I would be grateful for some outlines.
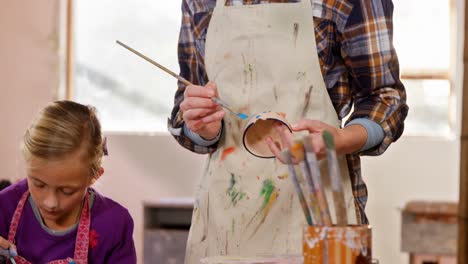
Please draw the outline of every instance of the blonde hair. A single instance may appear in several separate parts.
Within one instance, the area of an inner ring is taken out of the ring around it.
[[[54,160],[63,158],[80,151],[84,151],[83,159],[89,166],[91,176],[96,176],[101,166],[105,143],[102,137],[101,130],[101,126],[97,117],[95,108],[91,106],[86,106],[75,102],[64,100],[52,102],[42,110],[25,133],[22,148],[23,154],[27,162],[34,158],[38,158],[42,160]]]

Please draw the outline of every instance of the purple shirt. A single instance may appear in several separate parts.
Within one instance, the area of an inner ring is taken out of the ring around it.
[[[94,191],[94,201],[90,210],[91,214],[90,239],[90,247],[88,253],[88,263],[136,263],[136,254],[133,239],[133,221],[127,209],[123,207],[114,201],[101,195]],[[42,226],[34,214],[31,204],[26,201],[15,237],[18,254],[32,263],[43,263],[55,260],[73,257],[77,232],[77,228],[63,235],[54,235],[47,232]],[[22,196],[28,189],[27,181],[23,180],[0,191],[0,236],[7,239],[11,220],[18,203]]]

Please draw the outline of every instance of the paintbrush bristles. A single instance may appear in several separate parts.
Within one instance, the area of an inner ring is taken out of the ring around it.
[[[335,149],[334,137],[333,136],[329,131],[325,130],[326,131],[323,131],[322,137],[325,145],[327,149]]]
[[[283,149],[280,153],[280,157],[285,161],[283,162],[290,163],[291,163],[291,155],[289,150],[287,149]]]
[[[304,148],[301,141],[297,141],[290,147],[290,151],[292,155],[298,161],[303,161],[304,159]]]
[[[303,142],[303,146],[305,150],[305,151],[310,153],[314,152],[312,140],[312,137],[310,135],[306,135],[305,137],[304,135]]]

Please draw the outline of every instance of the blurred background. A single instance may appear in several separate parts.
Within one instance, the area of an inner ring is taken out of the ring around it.
[[[104,163],[105,174],[97,184],[96,188],[128,208],[135,221],[134,237],[140,263],[167,263],[155,261],[156,254],[164,254],[164,244],[173,239],[170,232],[153,234],[154,229],[186,230],[195,186],[204,166],[205,156],[193,154],[180,147],[167,131],[166,123],[170,113],[177,84],[174,79],[116,44],[115,40],[120,40],[178,73],[177,45],[181,16],[181,1],[153,0],[50,0],[46,1],[0,0],[0,114],[2,127],[0,141],[0,177],[14,181],[25,177],[19,147],[23,132],[39,109],[51,100],[67,98],[96,106],[108,140],[109,154]],[[373,228],[373,254],[382,263],[407,263],[416,261],[402,245],[403,212],[410,201],[439,202],[456,204],[459,198],[461,118],[463,81],[464,17],[465,4],[463,0],[394,0],[394,44],[400,59],[401,75],[407,91],[410,110],[403,137],[381,157],[363,157],[362,174],[368,186],[369,198],[366,210]],[[451,248],[457,245],[456,237],[448,237]],[[159,235],[164,234],[166,241],[161,243]],[[183,231],[178,241],[185,240]],[[179,263],[174,257],[172,263]]]

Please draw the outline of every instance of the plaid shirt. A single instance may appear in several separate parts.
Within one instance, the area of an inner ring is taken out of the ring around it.
[[[326,86],[335,109],[340,119],[346,117],[354,107],[348,121],[357,118],[366,118],[374,121],[382,126],[385,136],[381,144],[372,149],[360,153],[347,155],[348,165],[359,217],[363,223],[368,222],[363,212],[367,199],[367,190],[360,173],[360,155],[380,155],[395,141],[401,136],[408,110],[405,89],[399,78],[399,62],[392,42],[393,34],[392,19],[393,5],[391,0],[311,0],[313,4],[313,15],[319,61]],[[182,11],[182,23],[179,40],[178,53],[180,68],[180,75],[195,84],[205,85],[208,81],[204,63],[204,46],[209,22],[217,0],[183,0]],[[168,125],[170,131],[181,145],[190,150],[199,153],[210,153],[216,150],[217,145],[206,147],[198,146],[180,131],[183,124],[178,105],[183,101],[184,84],[180,83],[175,96],[175,104]],[[241,4],[258,4],[272,2],[297,2],[301,0],[227,0],[226,5]]]

